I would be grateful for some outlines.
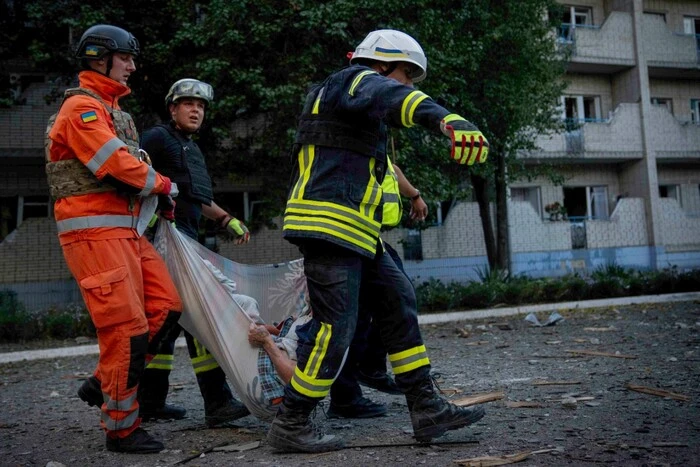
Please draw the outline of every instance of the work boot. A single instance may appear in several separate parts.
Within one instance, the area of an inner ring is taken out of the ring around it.
[[[205,407],[205,423],[207,427],[212,428],[229,423],[244,417],[250,414],[250,412],[244,404],[234,398],[233,398],[220,405],[209,408]]]
[[[93,375],[86,379],[77,392],[80,399],[87,403],[90,407],[94,406],[101,407],[104,402],[103,395],[101,388],[101,382]]]
[[[143,421],[158,420],[179,420],[185,418],[187,412],[185,408],[179,406],[167,404],[158,407],[148,404],[140,404],[139,415],[142,417]]]
[[[113,452],[132,453],[140,454],[151,453],[157,453],[163,450],[164,446],[162,442],[154,438],[143,429],[137,428],[125,438],[112,438],[107,435],[106,442],[106,449]]]
[[[278,451],[289,452],[320,453],[344,448],[344,441],[334,435],[323,434],[313,423],[307,413],[290,409],[282,402],[275,418],[272,423],[266,439],[268,445]]]
[[[326,414],[328,418],[373,418],[386,415],[387,411],[386,405],[374,402],[369,399],[364,397],[360,397],[351,403],[347,404],[342,404],[336,403],[332,400]]]
[[[401,395],[402,393],[391,376],[389,376],[386,372],[378,371],[370,373],[365,373],[361,368],[357,372],[357,379],[359,383],[367,387],[369,387],[388,394]]]
[[[406,397],[416,440],[420,442],[427,442],[442,435],[448,431],[458,429],[472,424],[481,419],[486,414],[482,406],[467,407],[459,407],[445,400],[434,392],[431,381],[427,381],[416,390],[408,393]]]

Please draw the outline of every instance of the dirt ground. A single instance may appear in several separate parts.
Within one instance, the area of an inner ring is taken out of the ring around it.
[[[175,422],[145,423],[145,429],[163,439],[167,449],[159,454],[141,455],[116,454],[106,451],[97,410],[84,404],[75,394],[83,379],[92,371],[96,355],[0,364],[0,466],[147,466],[314,465],[362,466],[459,465],[456,461],[485,456],[501,456],[532,453],[518,465],[555,466],[569,465],[660,466],[700,466],[700,303],[682,302],[591,310],[559,311],[565,319],[552,326],[534,327],[522,315],[488,320],[466,321],[423,326],[424,337],[441,388],[453,399],[502,391],[502,398],[486,403],[487,416],[472,427],[450,432],[429,446],[414,442],[404,397],[386,395],[367,389],[366,396],[389,404],[389,416],[368,420],[327,420],[321,405],[315,419],[326,431],[344,437],[351,448],[335,452],[314,455],[274,453],[264,442],[267,425],[249,416],[230,428],[206,429],[203,424],[203,406],[185,348],[177,348],[169,402],[185,406],[189,418]],[[537,318],[545,322],[550,313],[540,313]],[[658,394],[643,393],[646,387]]]

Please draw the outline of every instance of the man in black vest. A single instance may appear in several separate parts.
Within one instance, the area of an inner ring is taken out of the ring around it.
[[[202,126],[207,105],[213,100],[213,90],[210,85],[199,80],[186,78],[173,83],[164,101],[172,119],[169,123],[156,125],[142,134],[141,146],[150,156],[154,167],[178,182],[181,192],[174,210],[175,225],[180,232],[197,240],[201,216],[215,221],[232,236],[237,244],[248,243],[250,233],[243,223],[230,215],[213,201],[212,184],[202,152],[192,137]],[[205,405],[205,423],[211,428],[246,416],[250,413],[243,404],[234,398],[226,381],[225,374],[214,358],[192,335],[184,331],[191,359]],[[152,411],[142,414],[145,418],[160,419],[182,419],[185,415],[185,409],[165,403],[169,385],[169,376],[173,363],[174,344],[182,329],[179,325],[162,343],[157,355],[147,367],[140,383],[139,400]]]

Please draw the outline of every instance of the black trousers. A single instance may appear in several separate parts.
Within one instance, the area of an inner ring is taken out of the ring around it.
[[[363,320],[367,316],[377,326],[393,367],[397,384],[404,393],[428,379],[430,366],[418,325],[415,292],[411,283],[389,255],[381,251],[371,260],[344,248],[322,241],[308,241],[301,245],[313,319],[299,331],[298,358],[294,376],[285,391],[285,405],[310,411],[330,390],[348,356],[348,350],[354,337],[361,307],[370,312],[361,314]]]
[[[362,396],[362,390],[357,379],[358,369],[366,374],[383,373],[387,371],[386,363],[387,350],[382,340],[380,327],[372,321],[372,313],[382,313],[382,310],[378,310],[374,300],[369,300],[361,293],[356,330],[348,352],[345,364],[331,388],[330,396],[332,401],[339,404],[350,404],[357,399]],[[402,261],[397,251],[389,244],[384,242],[385,251],[391,258],[400,271],[409,279],[405,272]]]

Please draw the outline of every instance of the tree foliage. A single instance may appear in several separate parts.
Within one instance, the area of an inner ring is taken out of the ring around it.
[[[517,151],[532,148],[532,134],[554,128],[552,117],[561,89],[558,81],[562,71],[556,57],[547,11],[554,8],[553,0],[387,0],[380,2],[365,0],[253,0],[163,0],[82,2],[77,0],[27,0],[4,3],[0,37],[0,60],[28,56],[36,69],[62,76],[74,76],[75,67],[69,42],[76,42],[87,27],[100,22],[118,25],[132,32],[142,44],[138,67],[130,82],[133,94],[125,103],[141,130],[165,116],[163,99],[171,83],[182,77],[193,77],[212,83],[216,95],[199,138],[211,170],[217,174],[227,173],[236,180],[253,177],[261,182],[268,209],[263,214],[268,217],[282,212],[291,165],[288,154],[297,116],[308,86],[347,64],[346,54],[371,30],[390,27],[408,32],[422,44],[428,58],[428,79],[419,85],[423,91],[479,126],[492,144],[491,163],[467,170],[449,160],[445,137],[420,130],[393,132],[398,163],[427,200],[461,199],[469,194],[470,174],[483,178],[490,193],[504,189],[495,184],[499,159],[508,167],[509,176],[520,176],[521,169],[514,157]]]

